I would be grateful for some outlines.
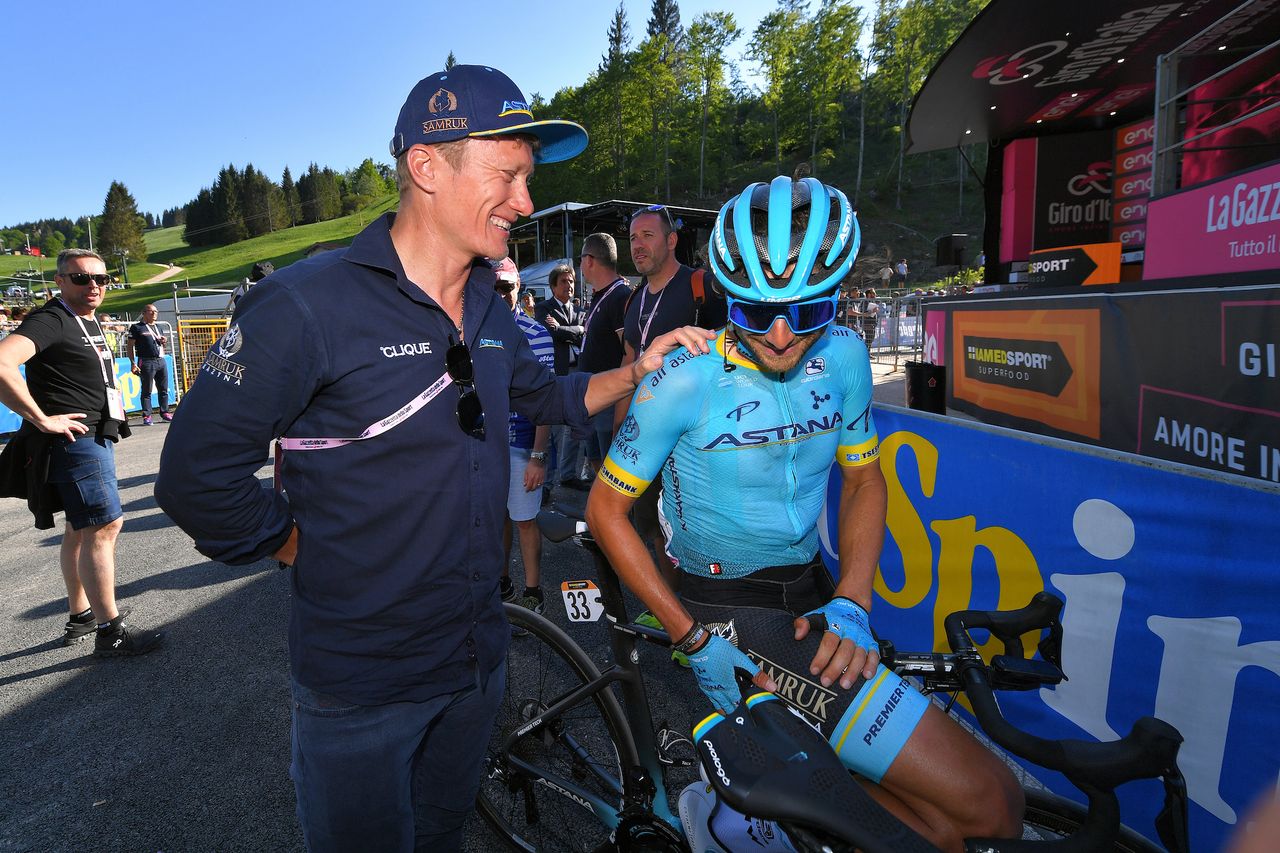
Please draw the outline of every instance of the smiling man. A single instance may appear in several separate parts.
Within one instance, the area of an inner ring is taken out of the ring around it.
[[[707,336],[689,329],[660,338],[632,369],[559,377],[539,362],[508,306],[494,294],[495,273],[485,258],[504,258],[511,225],[534,210],[527,186],[536,164],[566,160],[585,150],[587,133],[571,121],[536,121],[519,87],[490,66],[454,66],[413,86],[391,136],[400,192],[399,211],[374,221],[347,248],[295,263],[269,276],[241,299],[227,334],[211,350],[168,435],[156,487],[157,500],[209,558],[240,565],[271,556],[291,566],[292,775],[307,850],[456,850],[479,783],[480,762],[504,686],[509,631],[499,594],[510,464],[506,426],[512,409],[536,424],[569,423],[585,428],[588,416],[621,398],[678,343],[706,352]],[[272,439],[283,436],[282,494],[262,489],[256,476]]]

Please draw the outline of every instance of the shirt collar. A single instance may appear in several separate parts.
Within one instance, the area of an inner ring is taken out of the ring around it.
[[[411,281],[407,277],[390,236],[390,228],[394,222],[395,212],[388,212],[371,223],[355,237],[343,256],[345,261],[383,271],[394,277],[400,290],[413,300],[440,307]],[[478,258],[473,265],[465,289],[464,315],[471,312],[474,324],[484,317],[496,295],[494,289],[495,273],[486,261]],[[479,325],[471,325],[470,329],[478,329]]]

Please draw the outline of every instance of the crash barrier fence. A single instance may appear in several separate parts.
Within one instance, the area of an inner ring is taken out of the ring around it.
[[[178,323],[177,373],[182,392],[186,393],[194,382],[210,349],[214,347],[227,331],[230,321],[226,318],[191,319],[179,318]]]
[[[918,357],[923,353],[922,314],[923,297],[914,294],[886,299],[841,299],[838,305],[837,322],[857,332],[863,338],[874,360],[893,359],[895,364]]]

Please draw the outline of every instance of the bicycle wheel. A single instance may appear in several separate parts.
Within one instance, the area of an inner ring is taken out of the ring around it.
[[[513,637],[508,653],[506,691],[489,745],[477,806],[482,817],[512,848],[531,851],[591,851],[608,841],[611,828],[587,805],[550,780],[565,780],[608,803],[615,811],[621,807],[622,761],[634,762],[635,750],[625,718],[614,694],[607,688],[585,698],[539,731],[521,736],[507,753],[505,743],[526,722],[581,685],[599,676],[599,669],[571,638],[547,619],[515,604],[504,605],[512,627],[528,633]],[[528,773],[509,762],[511,754],[535,766],[545,778]]]
[[[1024,827],[1023,840],[1050,841],[1066,837],[1078,830],[1085,818],[1087,811],[1082,805],[1043,789],[1028,788],[1024,788],[1026,808],[1023,820]],[[1152,842],[1122,824],[1116,841],[1111,849],[1117,853],[1163,853],[1164,848]]]

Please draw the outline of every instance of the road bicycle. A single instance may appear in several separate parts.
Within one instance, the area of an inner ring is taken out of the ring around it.
[[[639,641],[669,646],[666,633],[631,621],[617,575],[581,520],[545,511],[538,516],[539,529],[552,543],[571,539],[594,557],[596,582],[578,581],[565,600],[571,617],[590,619],[592,608],[604,608],[611,659],[602,670],[568,634],[546,618],[516,604],[504,605],[514,633],[508,657],[506,692],[486,755],[476,810],[511,848],[530,851],[618,851],[689,852],[687,836],[668,799],[667,769],[672,762],[656,733],[640,665]],[[1017,730],[1001,716],[991,690],[1028,690],[1060,682],[1061,601],[1043,593],[1021,611],[964,611],[947,618],[952,654],[906,653],[882,644],[887,667],[920,681],[923,693],[964,690],[984,730],[1001,746],[1036,763],[1062,771],[1089,796],[1088,808],[1028,784],[1023,840],[974,841],[973,851],[1070,850],[1158,851],[1163,849],[1121,824],[1114,788],[1131,778],[1163,777],[1167,804],[1157,827],[1169,851],[1186,852],[1186,790],[1176,766],[1178,732],[1159,720],[1141,720],[1129,737],[1109,744],[1043,740]],[[800,726],[778,724],[782,701],[760,701],[771,694],[755,694],[727,724],[700,728],[697,749],[706,777],[726,803],[741,812],[780,823],[797,849],[808,851],[934,849],[886,813],[852,780],[824,739],[791,710],[784,713]],[[966,633],[982,627],[1004,641],[1005,654],[984,665]],[[709,739],[721,762],[734,761],[733,785],[722,784],[704,741]],[[1020,636],[1040,629],[1039,658],[1024,659]],[[800,797],[770,795],[787,780]],[[805,733],[818,739],[779,757]],[[842,815],[839,827],[815,818],[815,813]],[[861,831],[880,826],[882,835]],[[788,761],[803,752],[807,761]],[[951,632],[956,619],[963,630]]]

